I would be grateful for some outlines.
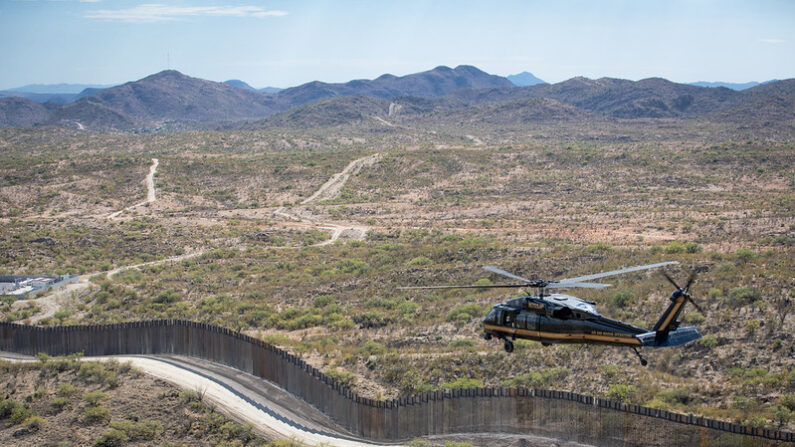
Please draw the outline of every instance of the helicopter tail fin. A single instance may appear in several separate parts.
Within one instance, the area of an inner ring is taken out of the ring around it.
[[[677,290],[672,293],[669,298],[671,302],[656,323],[650,332],[638,335],[637,337],[644,346],[658,347],[673,346],[679,346],[702,337],[696,327],[687,327],[679,328],[679,317],[686,303],[690,299],[686,289],[682,289],[677,286]]]
[[[655,332],[666,334],[672,329],[676,329],[678,316],[682,311],[687,300],[687,296],[679,290],[673,292],[669,298],[671,302],[652,329]]]

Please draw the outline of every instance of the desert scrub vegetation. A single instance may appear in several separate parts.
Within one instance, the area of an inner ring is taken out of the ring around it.
[[[141,218],[102,226],[74,221],[46,223],[39,221],[20,219],[12,219],[0,223],[0,270],[8,273],[19,274],[67,273],[76,274],[108,270],[115,266],[147,262],[181,254],[190,232],[180,225],[166,225],[148,218]],[[37,256],[28,256],[33,251]]]
[[[110,361],[104,363],[81,361],[78,355],[53,358],[41,354],[39,361],[30,363],[14,363],[0,360],[0,383],[4,390],[4,396],[0,401],[0,443],[12,446],[21,442],[38,445],[54,445],[65,442],[75,445],[117,446],[131,444],[178,445],[200,443],[216,446],[262,446],[267,442],[254,434],[250,426],[241,425],[216,411],[214,406],[204,401],[201,394],[191,391],[179,391],[173,387],[141,374],[128,364]]]

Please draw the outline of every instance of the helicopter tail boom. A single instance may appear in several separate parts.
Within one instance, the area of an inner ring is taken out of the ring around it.
[[[658,331],[653,331],[642,334],[636,336],[640,341],[643,346],[655,348],[679,346],[701,338],[702,336],[696,327],[689,326],[691,327],[682,327],[673,331],[667,332],[663,338],[660,338]]]

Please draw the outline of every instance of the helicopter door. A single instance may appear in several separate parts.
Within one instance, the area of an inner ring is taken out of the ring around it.
[[[515,322],[516,318],[516,312],[504,311],[502,313],[502,325],[508,327],[514,327]]]

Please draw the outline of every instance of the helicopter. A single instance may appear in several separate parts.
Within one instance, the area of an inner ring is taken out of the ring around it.
[[[671,302],[651,330],[646,329],[600,315],[595,308],[595,302],[559,293],[545,294],[547,289],[585,288],[602,289],[610,286],[609,284],[590,282],[595,279],[677,264],[676,260],[557,280],[527,279],[492,266],[483,266],[483,269],[520,282],[509,284],[485,285],[397,287],[402,290],[417,289],[490,288],[537,288],[537,295],[526,295],[510,299],[503,303],[494,305],[482,320],[485,340],[496,338],[503,341],[505,351],[511,353],[514,349],[513,339],[526,339],[539,341],[545,346],[554,343],[573,343],[596,344],[631,347],[644,367],[648,364],[637,348],[644,347],[656,348],[680,346],[702,337],[696,327],[680,327],[679,317],[686,303],[690,302],[697,310],[702,311],[689,294],[690,287],[695,279],[695,272],[691,273],[683,289],[663,270],[663,275],[676,289],[669,297]]]

